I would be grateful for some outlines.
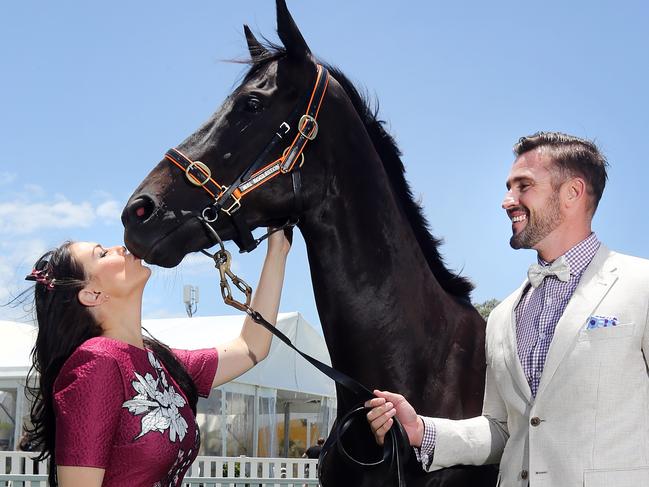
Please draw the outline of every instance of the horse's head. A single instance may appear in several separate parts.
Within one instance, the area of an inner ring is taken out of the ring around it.
[[[308,143],[316,130],[315,123],[301,117],[312,98],[317,98],[326,84],[316,82],[322,73],[286,7],[284,0],[277,0],[278,33],[284,49],[267,49],[244,27],[252,62],[250,70],[241,83],[207,122],[167,155],[150,173],[131,196],[122,213],[126,245],[135,254],[151,263],[167,267],[176,266],[187,253],[212,246],[216,241],[203,222],[207,221],[223,240],[234,240],[242,247],[250,249],[250,243],[243,234],[256,227],[277,225],[300,213],[299,202],[307,203],[315,197],[306,188],[300,189],[300,179],[291,174],[300,166],[303,156],[289,150],[304,133]],[[307,163],[301,171],[313,183],[322,178],[322,172]],[[270,164],[279,161],[279,167]]]

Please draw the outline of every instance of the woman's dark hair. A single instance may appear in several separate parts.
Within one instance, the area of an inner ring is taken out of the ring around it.
[[[30,435],[36,450],[41,450],[38,460],[49,459],[49,486],[58,486],[56,475],[56,453],[55,448],[56,428],[53,399],[53,389],[54,383],[64,363],[85,340],[102,335],[102,328],[87,307],[79,302],[78,293],[86,285],[88,278],[81,264],[74,259],[70,250],[72,242],[68,241],[56,249],[48,252],[39,259],[28,279],[36,281],[34,292],[34,304],[38,328],[37,338],[31,354],[32,364],[27,377],[26,391],[33,401],[30,414],[32,426],[24,428]],[[196,386],[186,370],[167,346],[152,338],[144,338],[144,345],[158,357],[185,394],[195,415],[198,396]]]

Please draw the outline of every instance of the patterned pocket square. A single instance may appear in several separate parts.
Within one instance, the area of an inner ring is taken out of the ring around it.
[[[612,327],[617,326],[618,322],[617,317],[603,316],[592,315],[587,321],[585,329],[590,330],[600,328]]]

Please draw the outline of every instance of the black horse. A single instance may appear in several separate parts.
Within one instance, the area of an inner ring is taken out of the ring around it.
[[[404,394],[421,414],[462,419],[480,414],[484,384],[484,322],[469,302],[471,283],[446,268],[438,250],[440,242],[429,233],[426,221],[408,186],[397,145],[347,78],[333,67],[319,67],[282,0],[277,1],[278,33],[283,46],[259,43],[245,26],[252,65],[244,79],[212,117],[157,165],[132,195],[122,214],[126,244],[131,252],[154,264],[172,268],[188,253],[214,245],[214,238],[197,215],[203,214],[217,232],[223,240],[234,240],[248,251],[253,247],[247,229],[280,224],[295,216],[306,243],[316,303],[333,366],[371,388],[386,389]],[[426,475],[412,458],[407,465],[407,486],[490,486],[495,484],[495,467],[455,467]],[[328,487],[395,485],[394,477],[382,467],[364,471],[343,461],[334,448],[323,459],[321,482]],[[345,436],[346,448],[367,461],[377,454],[377,447],[364,420]],[[231,183],[248,171],[266,182],[249,193]],[[354,406],[358,399],[338,387],[338,417]],[[307,144],[301,150],[306,160],[284,151],[298,139]],[[315,114],[319,130],[315,140],[316,123],[308,117],[297,121],[308,109],[309,101],[320,109]],[[271,165],[260,171],[260,163],[246,172],[252,162],[261,159],[266,162],[288,163],[281,171]],[[320,82],[329,70],[328,86]]]

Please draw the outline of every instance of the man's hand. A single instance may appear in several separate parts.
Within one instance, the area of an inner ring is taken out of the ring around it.
[[[385,436],[394,422],[393,417],[396,416],[406,432],[411,446],[420,447],[422,441],[424,428],[423,422],[417,414],[413,407],[407,402],[403,396],[391,392],[374,390],[373,392],[377,397],[366,402],[364,406],[373,408],[367,414],[367,418],[376,440],[379,445],[383,445]]]

